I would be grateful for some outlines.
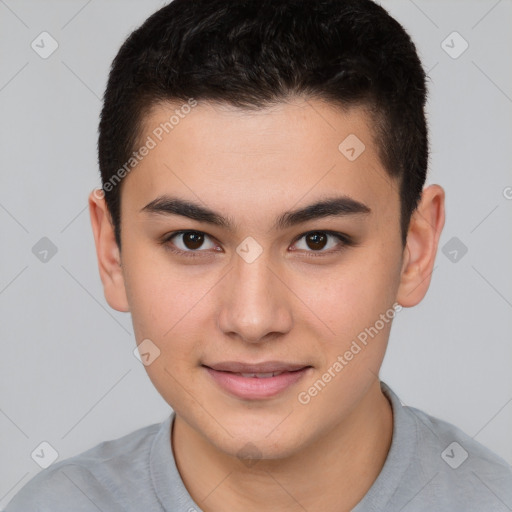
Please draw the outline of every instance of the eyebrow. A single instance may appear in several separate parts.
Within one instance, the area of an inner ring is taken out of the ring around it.
[[[338,196],[324,199],[302,208],[282,213],[276,219],[273,229],[278,230],[283,229],[312,220],[334,216],[339,217],[371,213],[371,209],[366,205],[347,196]],[[162,195],[150,202],[139,211],[159,215],[177,215],[185,217],[201,222],[210,224],[233,231],[235,230],[235,221],[197,203],[179,198],[166,195]]]

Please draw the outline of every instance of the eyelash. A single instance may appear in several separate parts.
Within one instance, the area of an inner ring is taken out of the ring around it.
[[[342,251],[344,248],[356,245],[350,236],[342,233],[326,230],[311,230],[298,236],[293,243],[294,244],[309,234],[316,233],[320,233],[333,236],[341,242],[341,248],[327,251],[306,251],[304,254],[311,258],[324,257]],[[170,240],[179,235],[187,233],[197,233],[205,235],[214,240],[214,237],[204,232],[195,230],[179,230],[168,234],[162,239],[160,243],[165,246],[166,250],[178,255],[192,258],[203,257],[205,256],[200,253],[207,253],[210,251],[200,250],[194,250],[184,251],[177,248],[170,244]]]

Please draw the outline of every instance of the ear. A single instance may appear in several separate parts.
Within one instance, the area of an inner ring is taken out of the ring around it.
[[[121,265],[120,251],[115,239],[114,230],[109,211],[108,211],[104,197],[104,192],[100,189],[95,189],[90,194],[88,199],[90,216],[95,243],[100,276],[103,285],[105,298],[110,306],[114,309],[121,312],[128,312],[129,308]]]
[[[445,223],[444,190],[438,185],[431,185],[423,190],[419,205],[412,215],[408,231],[406,246],[404,250],[401,278],[396,301],[404,307],[411,307],[417,305],[425,296],[430,284],[440,236]]]

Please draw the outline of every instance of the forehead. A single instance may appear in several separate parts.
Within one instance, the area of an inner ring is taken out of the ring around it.
[[[268,108],[250,111],[227,105],[201,102],[192,107],[187,102],[158,104],[146,115],[136,151],[146,145],[151,148],[126,177],[123,187],[123,208],[135,213],[160,195],[167,194],[205,203],[211,208],[233,216],[234,211],[244,217],[247,223],[263,221],[255,213],[263,211],[273,215],[293,205],[306,204],[326,195],[342,194],[369,205],[378,212],[390,215],[398,213],[398,184],[387,175],[379,159],[370,118],[362,108],[355,108],[345,111],[323,101],[298,99],[289,103],[280,103]]]

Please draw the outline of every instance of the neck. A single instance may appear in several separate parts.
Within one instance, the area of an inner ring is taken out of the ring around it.
[[[322,510],[326,512],[348,512],[363,498],[378,476],[384,464],[391,444],[393,425],[393,418],[391,405],[380,389],[378,378],[365,396],[348,418],[325,435],[286,459],[259,460],[244,467],[237,458],[221,452],[194,430],[177,415],[173,424],[172,441],[176,463],[184,483],[191,496],[204,512],[218,512],[224,510],[243,510],[248,512],[264,510],[273,511],[287,511]]]

